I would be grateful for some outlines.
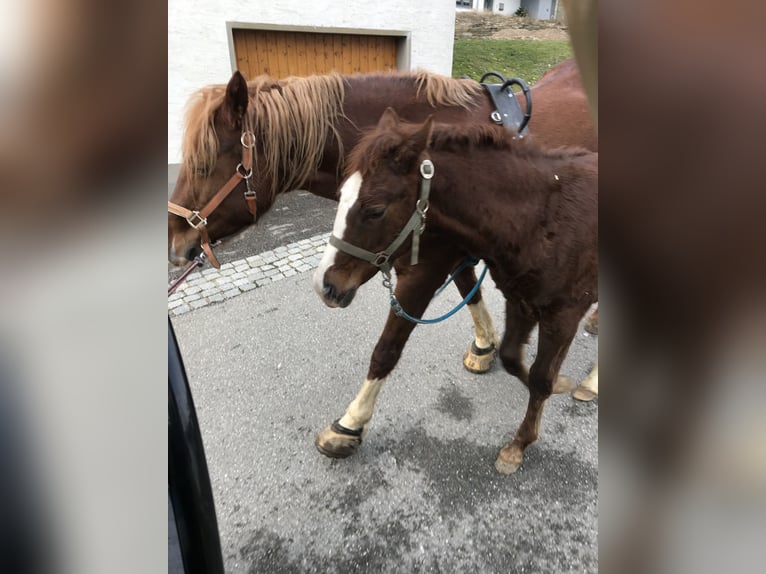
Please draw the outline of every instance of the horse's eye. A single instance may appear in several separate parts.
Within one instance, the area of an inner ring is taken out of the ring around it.
[[[369,208],[364,211],[364,215],[365,219],[370,220],[376,220],[382,218],[386,211],[385,207],[377,207],[373,208]]]
[[[207,177],[209,175],[209,171],[207,167],[203,166],[201,167],[195,167],[194,169],[194,173],[199,176],[203,177]]]

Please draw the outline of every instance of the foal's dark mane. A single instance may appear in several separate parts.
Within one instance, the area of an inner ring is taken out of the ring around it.
[[[429,142],[428,150],[437,152],[441,151],[465,153],[476,150],[492,149],[511,152],[514,158],[521,159],[545,158],[550,159],[566,159],[591,154],[588,149],[577,147],[543,148],[532,138],[516,138],[516,133],[501,126],[490,124],[435,124]],[[365,174],[375,170],[382,160],[394,160],[414,144],[410,138],[421,125],[402,122],[399,129],[385,130],[374,128],[367,132],[355,149],[351,152],[346,169],[347,176],[357,171]]]

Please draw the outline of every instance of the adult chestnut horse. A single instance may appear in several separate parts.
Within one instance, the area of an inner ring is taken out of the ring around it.
[[[419,122],[432,114],[438,121],[452,123],[488,123],[493,108],[487,95],[475,81],[452,79],[427,73],[407,74],[394,73],[348,76],[330,75],[278,80],[262,76],[248,83],[237,71],[227,85],[204,87],[193,96],[188,107],[182,148],[183,162],[170,201],[173,211],[168,217],[168,249],[170,263],[183,266],[199,253],[202,245],[232,236],[258,220],[272,205],[278,194],[301,188],[323,197],[335,199],[346,152],[357,143],[364,129],[373,127],[388,105],[396,109],[404,118]],[[551,69],[532,89],[534,111],[529,127],[533,137],[550,146],[576,144],[595,149],[596,141],[574,60],[568,60]],[[422,314],[439,284],[460,261],[446,257],[413,268],[403,260],[394,262],[398,277],[396,296],[413,312]],[[490,369],[496,353],[497,334],[478,291],[468,306],[475,324],[474,340],[464,357],[465,367],[477,373]],[[368,379],[382,380],[395,366],[414,324],[391,314],[374,349],[367,375]],[[469,294],[476,282],[475,272],[470,267],[457,275],[455,282],[463,298]]]
[[[547,150],[527,139],[517,139],[502,127],[483,125],[434,125],[431,118],[421,125],[401,122],[393,109],[386,110],[376,128],[351,153],[331,238],[314,279],[315,290],[330,307],[346,307],[353,299],[358,287],[381,271],[391,281],[390,269],[381,262],[380,253],[390,254],[392,260],[408,253],[417,264],[428,267],[430,258],[455,260],[470,255],[484,260],[506,300],[506,329],[499,351],[504,368],[528,387],[530,396],[526,415],[513,440],[501,449],[495,465],[499,473],[514,473],[522,462],[524,450],[538,435],[543,405],[554,389],[560,368],[583,315],[598,298],[598,179],[597,154],[577,147]],[[341,418],[316,437],[317,449],[331,456],[356,449],[372,417],[374,404],[383,380],[369,379]],[[533,327],[539,323],[538,353],[529,372],[523,364],[523,348]]]

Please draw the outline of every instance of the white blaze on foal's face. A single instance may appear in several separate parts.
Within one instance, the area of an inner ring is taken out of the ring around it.
[[[340,198],[332,233],[341,240],[346,228],[347,214],[358,198],[359,191],[363,180],[360,172],[356,172],[347,178],[340,189]],[[324,276],[328,269],[334,264],[336,255],[339,251],[328,243],[325,249],[323,257],[314,275],[313,281],[315,290],[321,297],[323,290],[323,282]]]

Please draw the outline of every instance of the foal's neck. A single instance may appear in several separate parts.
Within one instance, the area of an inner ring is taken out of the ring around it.
[[[540,224],[549,195],[560,188],[560,180],[556,179],[556,171],[565,161],[540,154],[516,155],[511,151],[488,148],[478,151],[431,151],[430,155],[436,171],[432,185],[428,226],[447,234],[478,252],[478,243],[516,242],[521,235],[529,234],[531,228]]]

